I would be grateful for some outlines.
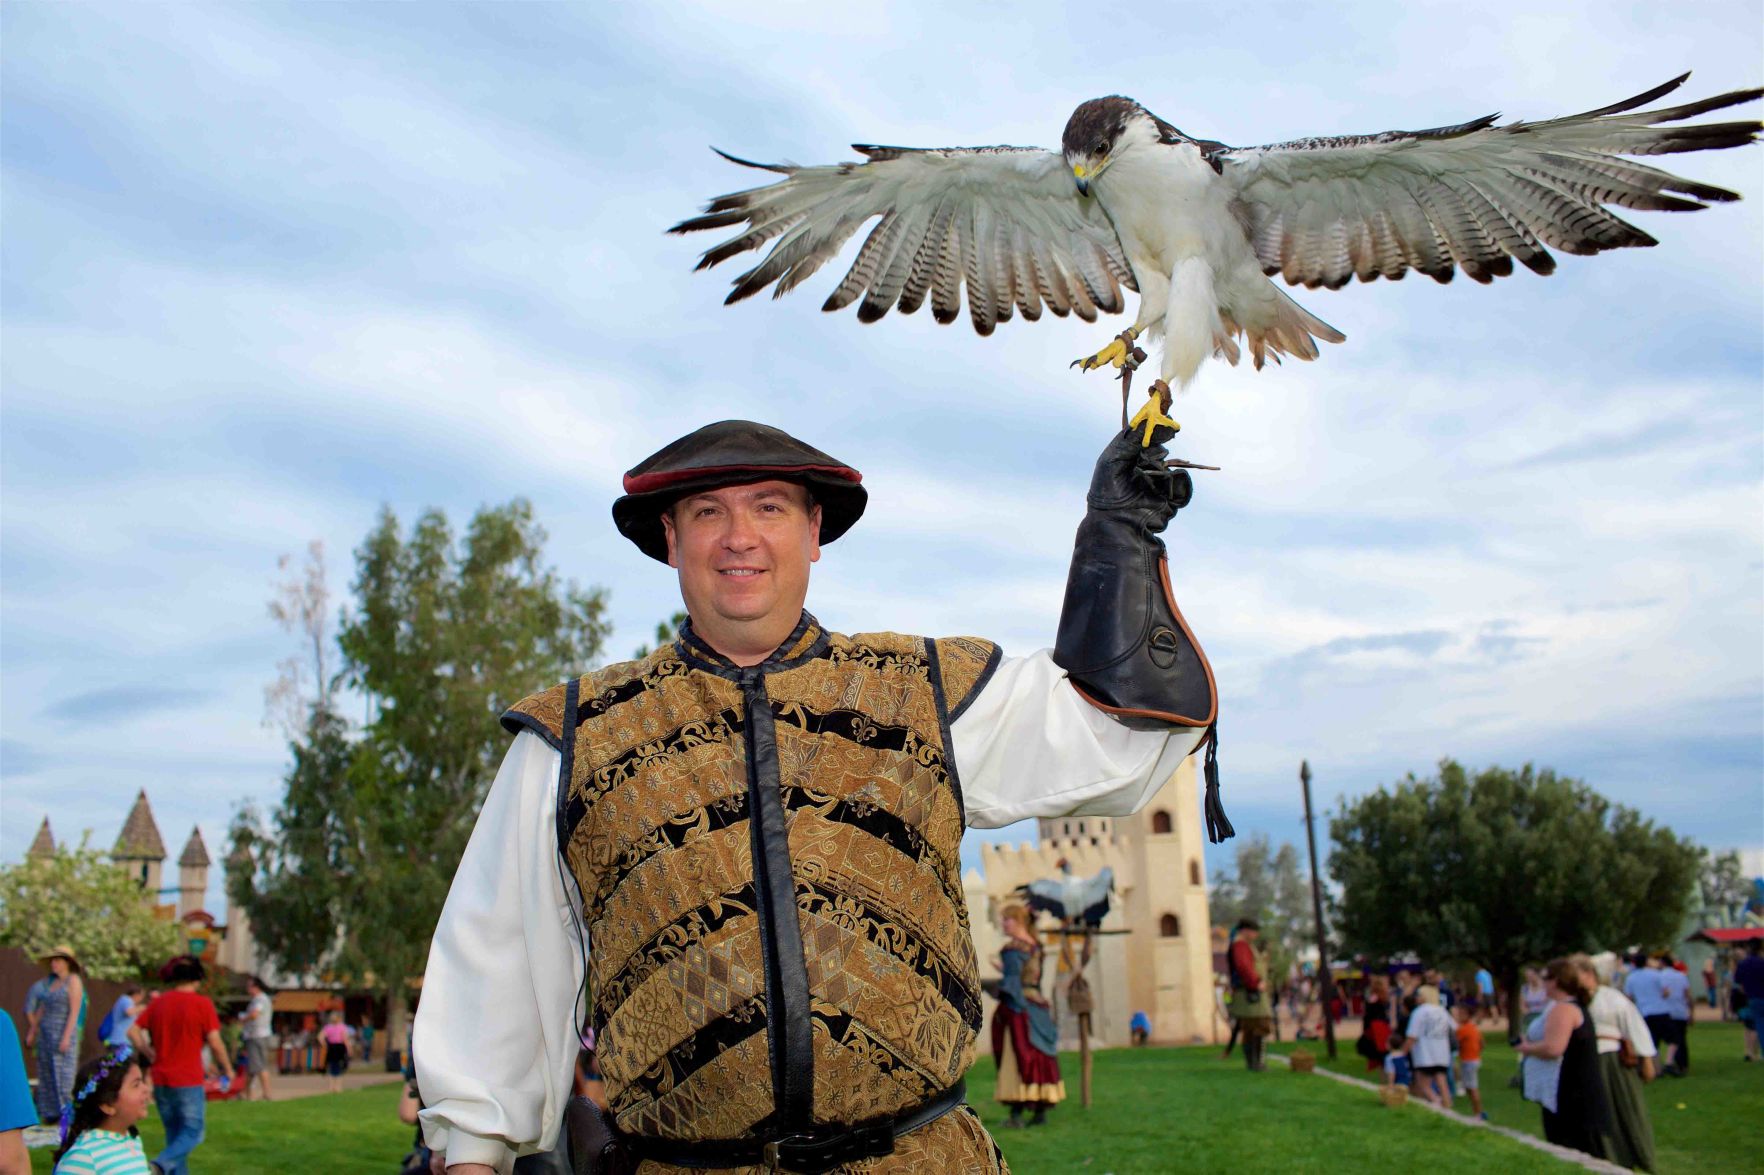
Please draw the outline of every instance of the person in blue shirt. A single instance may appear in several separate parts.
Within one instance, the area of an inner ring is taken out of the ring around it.
[[[1749,1062],[1754,1060],[1760,1053],[1760,1029],[1764,1027],[1764,939],[1754,938],[1746,944],[1747,955],[1736,965],[1733,984],[1742,992],[1746,1001],[1746,1010],[1740,1014],[1745,1030],[1744,1059]]]
[[[1496,1003],[1496,991],[1493,976],[1486,967],[1478,967],[1474,975],[1474,979],[1477,995],[1474,1011],[1474,1019],[1481,1020],[1492,1016]]]
[[[37,1124],[38,1114],[32,1098],[16,1028],[9,1014],[0,1009],[0,1175],[29,1175],[31,1165],[23,1138],[24,1129]]]
[[[1670,1076],[1686,1076],[1689,1064],[1688,1031],[1692,1014],[1693,1003],[1688,974],[1678,968],[1675,961],[1668,956],[1661,971],[1661,979],[1670,1029],[1670,1046],[1666,1052],[1666,1070]]]
[[[1665,951],[1648,954],[1643,966],[1633,971],[1625,982],[1624,990],[1640,1011],[1659,1049],[1662,1073],[1675,1074],[1672,1064],[1675,1033],[1671,1001],[1667,995],[1668,972],[1664,965]]]
[[[110,1030],[102,1042],[113,1047],[120,1047],[129,1044],[128,1032],[139,1016],[144,988],[138,983],[129,983],[118,997],[106,1018]]]

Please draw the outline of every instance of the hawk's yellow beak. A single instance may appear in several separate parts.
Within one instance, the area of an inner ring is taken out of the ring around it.
[[[1076,186],[1080,194],[1087,196],[1089,192],[1089,178],[1091,174],[1083,164],[1077,164],[1072,167]]]

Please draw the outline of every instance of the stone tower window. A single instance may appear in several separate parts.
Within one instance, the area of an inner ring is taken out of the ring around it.
[[[1158,809],[1152,813],[1151,828],[1152,834],[1167,834],[1172,832],[1172,821],[1170,815],[1166,810]]]
[[[1161,937],[1178,937],[1180,933],[1180,920],[1176,915],[1167,913],[1161,916],[1159,923]]]
[[[1203,885],[1203,880],[1200,862],[1198,859],[1191,859],[1189,866],[1189,880],[1191,885],[1198,886]]]

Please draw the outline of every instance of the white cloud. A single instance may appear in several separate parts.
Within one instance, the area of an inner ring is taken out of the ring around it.
[[[470,8],[10,9],[5,45],[4,401],[0,403],[6,803],[0,860],[21,851],[43,810],[119,823],[136,786],[152,789],[168,838],[202,819],[212,847],[235,799],[273,794],[282,751],[259,723],[262,683],[285,648],[261,612],[276,555],[325,538],[341,588],[350,551],[384,501],[406,518],[433,503],[461,522],[478,504],[531,496],[565,574],[609,586],[621,656],[671,610],[671,574],[628,550],[605,515],[622,469],[687,428],[727,415],[779,421],[864,468],[875,499],[863,527],[827,552],[810,605],[834,625],[990,634],[1020,653],[1050,643],[1084,485],[1117,408],[1111,383],[1065,370],[1120,325],[1014,321],[989,340],[918,316],[867,326],[817,310],[839,262],[784,302],[721,307],[729,270],[689,272],[705,242],[662,235],[709,196],[756,181],[703,150],[712,143],[754,158],[842,159],[849,141],[1055,143],[1066,111],[1083,97],[1126,91],[1189,131],[1241,143],[1455,121],[1494,109],[1532,119],[1600,105],[1694,66],[1688,97],[1754,84],[1764,33],[1755,4],[1587,5],[1456,10],[1389,5],[1284,10],[1273,52],[1259,10],[1187,19],[1177,54],[1126,5],[1018,7],[1010,21],[942,6],[708,5],[656,9],[518,8],[487,30]],[[1634,215],[1663,244],[1481,286],[1410,281],[1296,297],[1350,335],[1316,362],[1257,373],[1213,364],[1178,406],[1180,454],[1217,464],[1170,533],[1177,589],[1226,690],[1226,791],[1285,836],[1297,757],[1309,755],[1333,786],[1360,790],[1446,755],[1555,763],[1713,843],[1757,841],[1718,815],[1764,801],[1764,529],[1759,324],[1764,231],[1756,151],[1674,157],[1671,166],[1749,198],[1693,216]],[[117,717],[129,763],[108,766],[43,714],[104,685],[163,690],[181,706]]]

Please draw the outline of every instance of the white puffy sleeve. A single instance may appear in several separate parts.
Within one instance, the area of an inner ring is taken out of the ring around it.
[[[1069,683],[1065,671],[1053,662],[1050,649],[1023,658],[1005,658],[951,725],[951,741],[969,827],[998,828],[1026,818],[1072,815],[1124,816],[1141,809],[1199,743],[1205,731],[1177,726],[1153,730],[1133,730],[1085,701]]]
[[[489,792],[456,873],[433,938],[413,1035],[413,1055],[424,1108],[420,1117],[429,1146],[446,1152],[448,1163],[484,1163],[506,1174],[519,1154],[549,1149],[555,1142],[580,1046],[575,1029],[583,964],[576,912],[561,872],[555,837],[554,802],[561,756],[533,732],[518,733]]]

